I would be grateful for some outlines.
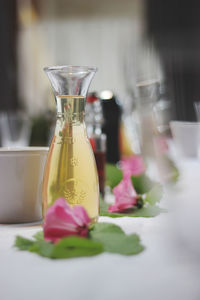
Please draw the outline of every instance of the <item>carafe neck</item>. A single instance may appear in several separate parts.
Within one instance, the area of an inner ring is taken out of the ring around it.
[[[85,98],[81,96],[64,96],[60,95],[62,96],[56,96],[57,116],[57,118],[61,118],[70,123],[80,122],[81,124],[84,120],[85,102]]]

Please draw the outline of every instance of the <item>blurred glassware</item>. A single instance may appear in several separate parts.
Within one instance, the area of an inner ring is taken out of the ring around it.
[[[141,146],[141,150],[142,154],[147,161],[149,165],[153,166],[157,166],[156,175],[160,181],[165,182],[170,182],[175,181],[178,175],[178,171],[171,157],[170,150],[168,146],[169,124],[170,116],[170,104],[165,100],[160,100],[159,102],[160,93],[159,91],[160,83],[157,79],[153,79],[140,82],[137,83],[138,92],[137,105],[139,118],[140,128]]]
[[[99,187],[101,195],[104,196],[105,177],[105,173],[106,151],[106,135],[102,132],[103,118],[103,114],[101,102],[99,98],[97,97],[96,93],[90,93],[87,98],[86,100],[85,111],[85,119],[88,137],[90,141],[91,145],[93,149],[96,162],[99,180]]]
[[[195,103],[194,101],[194,107],[196,115],[197,121],[200,122],[200,101],[196,101]]]
[[[175,145],[176,155],[180,155],[183,157],[193,158],[197,158],[199,154],[200,142],[200,123],[198,122],[192,122],[176,121],[172,121],[170,122],[170,126],[172,133],[173,138]]]
[[[0,113],[0,127],[1,143],[2,147],[15,147],[28,146],[29,144],[30,135],[31,131],[30,121],[28,117],[24,112],[20,111],[10,111],[8,112],[4,112]]]
[[[155,104],[153,108],[154,117],[157,129],[159,133],[169,135],[169,131],[170,127],[169,125],[171,116],[171,103],[169,100],[167,93],[166,88],[164,83],[160,83],[159,88],[159,96],[158,100]]]
[[[121,157],[125,157],[135,154],[133,153],[137,154],[141,153],[140,148],[140,143],[138,131],[137,120],[138,119],[136,113],[134,116],[134,112],[130,110],[128,112],[124,106],[123,107],[120,130],[120,155]]]
[[[162,68],[160,60],[153,43],[145,38],[141,38],[137,44],[136,50],[132,40],[127,48],[126,55],[124,55],[123,66],[123,72],[124,84],[126,89],[126,93],[122,103],[123,103],[123,111],[122,120],[127,133],[127,136],[131,143],[131,148],[135,154],[143,152],[143,154],[152,153],[149,148],[154,147],[149,133],[146,134],[146,129],[150,131],[156,126],[154,118],[156,117],[162,119],[159,111],[156,115],[158,108],[155,108],[155,114],[153,111],[153,107],[158,99],[159,89],[159,82],[162,81]],[[151,147],[147,147],[147,144],[152,145]],[[161,120],[158,121],[162,124]]]
[[[154,105],[155,105],[158,98],[158,88],[159,84],[158,80],[154,79],[150,80],[148,80],[140,82],[137,83],[137,94],[138,92],[137,101],[137,109],[139,117],[140,126],[141,142],[141,150],[143,154],[147,157],[151,157],[155,155],[154,146],[153,140],[155,135],[157,132],[156,124],[155,123],[153,111]]]
[[[85,108],[85,120],[87,127],[87,131],[88,135],[90,135],[94,132],[97,134],[101,133],[102,129],[101,130],[104,121],[103,118],[103,114],[102,105],[100,100],[95,92],[91,93],[90,92],[88,96],[87,96]]]

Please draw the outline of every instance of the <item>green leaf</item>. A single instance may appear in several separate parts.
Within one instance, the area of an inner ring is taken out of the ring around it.
[[[44,240],[44,236],[43,231],[39,231],[41,232],[37,232],[33,237],[35,240],[39,241],[43,241]]]
[[[137,193],[141,195],[146,193],[150,191],[155,184],[157,184],[156,182],[151,180],[147,175],[143,174],[139,176],[133,176],[131,177],[132,183]]]
[[[112,188],[113,188],[117,185],[119,184],[123,177],[122,172],[121,170],[114,165],[112,164],[106,164],[106,184]]]
[[[100,242],[104,245],[104,249],[106,252],[117,253],[125,255],[131,255],[140,253],[144,249],[143,245],[141,245],[139,237],[135,234],[130,235],[126,235],[119,226],[113,224],[105,223],[98,223],[90,233],[90,235],[92,239]]]
[[[26,238],[20,237],[22,236],[17,236],[15,242],[14,246],[23,251],[25,250],[29,250],[29,249],[34,243],[35,242]]]
[[[49,257],[51,256],[51,252],[52,250],[53,244],[49,242],[45,242],[42,238],[43,233],[41,231],[39,235],[39,233],[37,233],[33,236],[37,239],[35,241],[33,240],[27,239],[20,236],[17,236],[16,238],[15,245],[19,250],[32,252],[36,253],[42,256]]]
[[[27,251],[35,253],[41,256],[53,259],[62,259],[86,256],[92,256],[97,255],[103,252],[108,252],[117,253],[125,255],[131,255],[139,253],[145,248],[141,245],[139,237],[135,234],[130,235],[126,235],[122,229],[118,226],[113,224],[105,223],[97,223],[99,224],[94,224],[90,232],[89,238],[84,238],[76,236],[72,236],[62,239],[56,244],[42,240],[42,233],[38,233],[34,236],[36,240],[31,240],[18,236],[16,239],[15,245],[18,249]]]
[[[93,234],[97,235],[99,233],[111,233],[120,234],[124,234],[124,232],[120,227],[116,225],[111,223],[112,224],[108,223],[95,223],[90,233],[92,232]]]
[[[146,195],[144,199],[144,201],[150,204],[151,205],[155,205],[158,201],[159,203],[163,195],[163,188],[161,184],[156,184]]]
[[[85,238],[78,237],[74,236],[63,238],[62,240],[55,244],[41,240],[41,233],[35,235],[36,241],[26,239],[22,237],[18,236],[16,239],[15,245],[18,249],[22,250],[26,250],[30,252],[36,253],[41,256],[54,259],[70,258],[74,257],[87,256],[91,256],[96,255],[104,251],[102,243]]]
[[[99,234],[96,240],[102,242],[104,245],[104,249],[106,252],[117,253],[125,255],[130,255],[137,254],[144,250],[144,248],[142,244],[140,244],[140,240],[136,234],[129,235],[129,236],[117,234],[112,234],[106,233],[101,235]]]
[[[109,205],[102,200],[100,200],[100,216],[106,216],[114,218],[123,217],[154,217],[162,213],[166,212],[166,210],[159,207],[155,205],[154,206],[147,204],[141,208],[139,208],[133,207],[135,208],[131,211],[127,213],[109,213],[108,210]]]
[[[62,239],[59,243],[55,244],[52,254],[51,258],[70,258],[84,256],[91,256],[99,254],[104,251],[102,244],[96,241],[91,240],[84,238],[73,236],[70,237]]]
[[[166,162],[167,160],[168,168],[168,174],[169,172],[167,180],[169,183],[175,184],[178,180],[180,175],[179,172],[179,171],[176,165],[172,159],[167,156],[165,156]]]
[[[33,252],[45,257],[52,258],[52,253],[54,248],[54,244],[50,243],[52,242],[40,241],[35,241],[31,247],[29,249],[30,252]]]
[[[176,182],[177,184],[178,179],[179,181],[180,175],[178,168],[175,166],[174,165],[173,173],[171,177],[171,182],[175,184]]]
[[[109,211],[108,210],[109,204],[105,202],[103,198],[101,196],[100,199],[100,216],[101,216],[105,215],[103,214]]]

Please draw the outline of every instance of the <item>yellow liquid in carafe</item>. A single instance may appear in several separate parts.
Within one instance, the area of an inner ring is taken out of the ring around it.
[[[85,125],[83,121],[83,113],[81,114],[77,112],[73,115],[71,110],[75,111],[79,104],[79,101],[83,101],[84,97],[77,97],[61,96],[57,98],[57,109],[59,105],[64,113],[59,116],[57,120],[55,132],[50,148],[44,173],[43,190],[43,208],[44,216],[48,207],[50,206],[60,197],[65,198],[68,203],[72,206],[77,205],[81,205],[85,208],[93,222],[97,221],[99,210],[99,189],[96,165],[93,152],[86,134]]]

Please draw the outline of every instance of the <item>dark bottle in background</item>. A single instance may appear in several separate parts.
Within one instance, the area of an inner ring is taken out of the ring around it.
[[[122,111],[121,107],[117,101],[117,99],[113,93],[114,92],[108,91],[102,91],[100,94],[100,99],[102,100],[102,104],[104,121],[102,128],[102,130],[106,135],[107,139],[106,148],[107,148],[106,155],[106,161],[109,163],[113,163],[113,164],[117,163],[120,159],[120,148],[119,133],[121,121],[121,115]]]

